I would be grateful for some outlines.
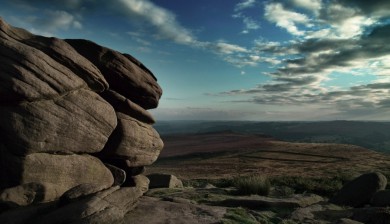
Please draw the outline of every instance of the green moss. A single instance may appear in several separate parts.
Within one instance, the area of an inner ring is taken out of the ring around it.
[[[254,216],[249,213],[246,209],[240,208],[231,208],[233,209],[228,209],[222,220],[222,224],[257,224],[259,223]]]

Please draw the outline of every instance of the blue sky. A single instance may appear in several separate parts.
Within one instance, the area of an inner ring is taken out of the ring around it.
[[[390,44],[390,1],[386,0],[181,0],[115,0],[111,1],[91,0],[28,0],[1,0],[0,16],[12,25],[24,28],[36,34],[66,38],[84,38],[136,57],[154,72],[164,92],[158,109],[151,111],[158,120],[330,120],[338,119],[361,120],[390,120]]]

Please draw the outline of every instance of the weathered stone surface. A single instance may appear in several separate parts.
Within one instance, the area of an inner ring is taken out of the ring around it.
[[[51,201],[57,199],[61,195],[59,195],[55,185],[47,183],[36,183],[33,182],[24,184],[14,187],[5,189],[0,192],[0,204],[5,204],[11,207],[21,206],[25,206],[36,203]]]
[[[117,114],[118,120],[118,124],[106,145],[100,156],[104,159],[104,157],[123,158],[130,167],[138,167],[152,164],[157,158],[163,147],[163,143],[158,133],[154,130],[152,126],[143,123],[129,116],[119,112]]]
[[[183,186],[182,181],[177,178],[176,176],[167,174],[149,174],[151,175],[147,175],[147,177],[150,181],[149,188],[182,188]]]
[[[379,173],[368,173],[360,176],[345,185],[330,201],[332,203],[354,207],[359,207],[369,203],[371,199],[378,190],[384,190],[387,184],[387,179],[383,174]]]
[[[144,108],[149,109],[157,107],[160,98],[162,93],[161,87],[157,84],[156,79],[150,71],[138,61],[129,55],[120,53],[116,51],[100,46],[90,41],[84,40],[72,40],[68,39],[67,42],[71,45],[82,55],[97,66],[109,84],[110,88],[114,90]]]
[[[67,223],[117,223],[122,221],[126,213],[132,209],[135,205],[142,193],[138,188],[119,188],[118,186],[106,190],[81,200],[63,206],[58,208],[54,211],[42,216],[37,223],[44,224]]]
[[[0,155],[1,163],[0,162],[2,172],[1,181],[2,188],[7,188],[32,182],[52,184],[58,196],[60,196],[68,190],[80,184],[87,183],[98,185],[106,188],[111,187],[114,181],[111,173],[100,160],[92,156],[86,155],[57,155],[42,153],[36,153],[25,156],[27,157],[18,157],[4,154]]]
[[[0,102],[6,102],[13,103],[19,101],[29,101],[54,98],[80,88],[88,88],[85,79],[91,86],[91,88],[101,90],[107,88],[107,84],[104,79],[99,70],[81,56],[71,47],[64,41],[52,38],[37,37],[22,29],[12,27],[7,24],[0,18],[0,59],[2,62],[0,66],[1,73],[0,78]],[[76,75],[73,71],[77,72]]]
[[[50,38],[39,36],[32,35],[30,38],[24,39],[20,41],[32,47],[39,49],[50,57],[66,67],[72,71],[76,75],[82,79],[87,83],[88,87],[95,91],[101,92],[105,90],[109,87],[107,82],[97,67],[81,55],[71,46],[64,40],[52,37]]]
[[[94,194],[87,195],[79,200],[75,201],[71,200],[66,203],[57,204],[49,203],[40,205],[25,207],[15,210],[11,210],[1,213],[0,214],[0,223],[9,224],[26,224],[24,223],[34,224],[85,223],[85,224],[96,223],[103,224],[114,223],[122,223],[125,215],[129,211],[135,206],[142,193],[137,187],[129,188],[120,188],[117,186]]]
[[[149,124],[153,124],[156,122],[155,121],[152,115],[147,111],[135,103],[134,103],[125,97],[116,92],[112,90],[108,90],[101,93],[100,95],[108,102],[114,107],[115,111],[124,113],[142,122]]]
[[[111,172],[113,174],[114,180],[113,186],[120,186],[124,183],[126,182],[127,176],[125,171],[113,165],[109,164],[106,163],[105,165]]]
[[[0,133],[2,133],[3,143],[12,153],[22,155],[37,152],[86,152],[90,153],[102,150],[110,135],[116,126],[117,121],[114,109],[104,100],[100,96],[93,92],[88,90],[80,90],[52,100],[46,100],[31,102],[26,102],[13,106],[0,106]]]

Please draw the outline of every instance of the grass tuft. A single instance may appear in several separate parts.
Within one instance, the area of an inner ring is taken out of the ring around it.
[[[269,180],[266,176],[256,175],[252,176],[238,177],[232,180],[233,184],[233,186],[238,189],[237,190],[237,194],[242,195],[250,195],[255,194],[265,196],[269,194],[271,188],[271,184]]]

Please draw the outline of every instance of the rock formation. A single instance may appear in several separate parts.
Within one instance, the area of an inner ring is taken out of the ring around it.
[[[80,223],[113,223],[131,209],[143,192],[147,190],[149,182],[142,174],[144,167],[153,163],[164,146],[159,134],[153,129],[154,117],[146,110],[157,107],[162,91],[154,75],[144,65],[128,54],[123,54],[86,40],[65,40],[34,35],[22,29],[10,26],[0,18],[0,183],[0,223]],[[57,220],[64,216],[69,220]]]

